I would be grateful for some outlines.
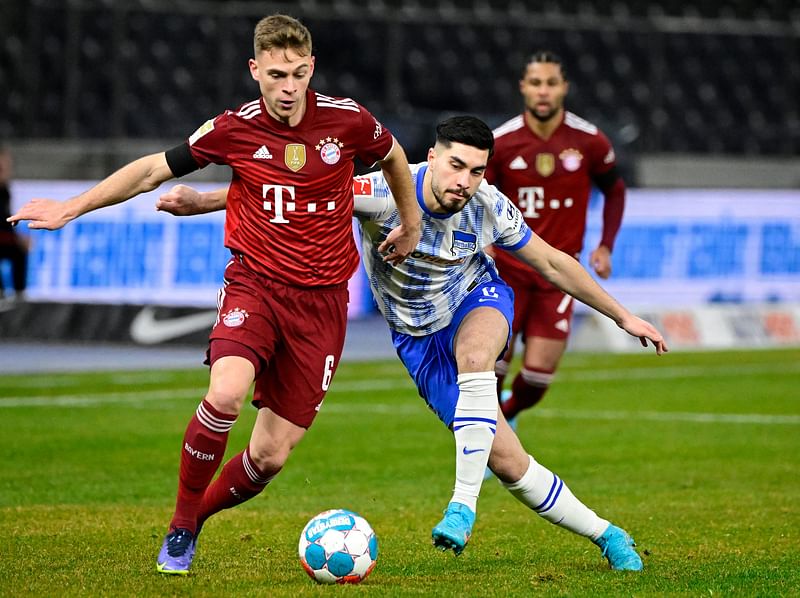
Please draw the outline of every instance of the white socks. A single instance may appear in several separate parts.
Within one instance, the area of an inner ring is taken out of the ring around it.
[[[599,517],[590,509],[576,498],[560,478],[537,462],[530,456],[530,466],[521,479],[512,484],[502,483],[517,499],[548,521],[582,536],[595,540],[607,529],[609,522]]]
[[[452,501],[464,504],[475,512],[478,498],[496,429],[498,406],[495,372],[491,371],[458,375],[457,380],[460,392],[455,412],[453,426],[456,448],[456,480]]]

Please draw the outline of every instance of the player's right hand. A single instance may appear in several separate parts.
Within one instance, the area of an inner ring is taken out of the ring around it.
[[[421,237],[421,225],[416,228],[409,228],[402,224],[390,231],[377,250],[384,255],[383,261],[396,265],[401,263],[413,252]]]
[[[611,274],[611,255],[609,249],[601,244],[590,254],[589,262],[598,276],[603,279],[608,279]]]
[[[75,216],[70,216],[67,202],[63,202],[44,198],[35,198],[30,201],[21,207],[17,213],[10,216],[6,220],[14,226],[23,221],[28,221],[28,229],[37,229],[54,230],[59,229],[72,220]]]

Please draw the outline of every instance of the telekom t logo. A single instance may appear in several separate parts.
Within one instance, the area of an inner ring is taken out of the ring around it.
[[[539,218],[539,213],[535,210],[544,208],[544,187],[520,187],[518,190],[518,205],[525,218]]]
[[[276,224],[286,224],[290,222],[285,215],[285,213],[296,211],[295,192],[295,186],[271,185],[262,185],[263,207],[265,211],[274,212],[274,216],[269,221]],[[320,202],[326,211],[331,211],[335,210],[336,202],[332,200]],[[305,210],[310,213],[317,212],[318,202],[310,201],[305,205]]]
[[[264,199],[263,206],[264,210],[269,211],[273,211],[273,201],[268,200],[271,196],[274,197],[274,217],[269,220],[273,223],[289,223],[289,220],[284,217],[284,211],[290,212],[295,210],[295,190],[294,186],[271,185],[262,185],[262,195]],[[284,205],[284,192],[286,195],[286,202]]]
[[[544,197],[544,187],[520,187],[518,190],[518,205],[525,218],[540,218],[540,211],[546,207],[553,210],[564,208],[571,208],[574,204],[574,200],[570,197],[563,200],[555,198],[546,201]]]

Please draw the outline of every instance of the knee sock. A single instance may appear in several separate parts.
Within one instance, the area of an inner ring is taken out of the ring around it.
[[[198,407],[187,427],[184,437],[182,447],[176,508],[170,525],[170,529],[185,528],[193,532],[196,530],[197,512],[204,493],[219,466],[225,451],[229,431],[235,423],[237,416],[219,412],[208,402],[204,400]]]
[[[512,484],[502,483],[517,499],[548,521],[582,536],[595,540],[607,529],[609,522],[599,517],[590,509],[575,497],[564,482],[552,472],[536,462],[530,455],[530,466],[521,479]]]
[[[456,481],[452,501],[467,505],[475,512],[478,498],[496,429],[497,409],[496,381],[494,372],[484,372],[464,374],[458,376],[459,395],[453,425],[456,448]]]
[[[500,398],[503,390],[504,383],[510,367],[510,362],[502,359],[495,362],[495,373],[497,380],[497,393],[498,399]]]
[[[198,528],[212,515],[222,510],[234,507],[258,495],[277,474],[266,476],[251,459],[248,449],[231,458],[224,466],[219,476],[205,491],[198,511],[197,520]]]
[[[506,418],[510,419],[516,416],[520,411],[532,407],[542,399],[554,377],[553,371],[522,368],[512,383],[512,395],[510,399],[503,404],[503,412]]]

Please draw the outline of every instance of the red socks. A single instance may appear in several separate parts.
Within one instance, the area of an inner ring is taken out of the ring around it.
[[[523,368],[515,378],[512,384],[512,395],[509,400],[502,404],[502,411],[507,420],[514,417],[521,411],[532,407],[542,399],[554,377],[554,372],[548,371]]]
[[[245,450],[232,458],[225,464],[219,476],[208,488],[203,496],[198,513],[197,520],[198,526],[202,525],[207,518],[220,511],[240,504],[258,495],[275,475],[265,476],[257,467],[249,455],[249,450]]]
[[[187,427],[182,444],[179,481],[175,513],[169,528],[185,528],[195,533],[198,509],[204,493],[218,468],[225,451],[229,431],[237,419],[235,415],[224,414],[216,410],[211,404],[204,400],[198,407]]]

